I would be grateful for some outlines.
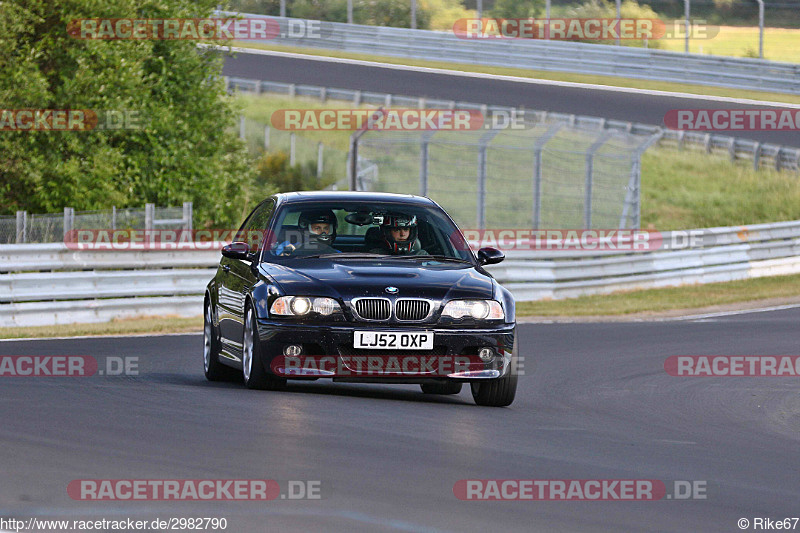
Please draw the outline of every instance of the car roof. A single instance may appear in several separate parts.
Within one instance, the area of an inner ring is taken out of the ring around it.
[[[349,191],[303,191],[278,194],[282,202],[289,203],[320,202],[330,201],[367,202],[373,201],[384,202],[394,202],[407,204],[426,205],[426,206],[435,205],[435,202],[426,197],[407,194],[402,194],[379,192]]]

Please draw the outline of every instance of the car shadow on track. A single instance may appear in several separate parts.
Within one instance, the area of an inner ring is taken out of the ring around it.
[[[147,375],[147,381],[157,383],[184,386],[197,386],[211,389],[240,390],[249,394],[277,395],[282,394],[314,394],[328,396],[353,397],[428,403],[473,405],[467,384],[463,388],[461,393],[456,395],[444,395],[424,394],[416,385],[409,385],[336,383],[328,381],[289,381],[285,389],[280,391],[248,391],[240,379],[212,382],[207,381],[202,375],[167,373],[153,373]],[[416,386],[416,390],[407,388]]]

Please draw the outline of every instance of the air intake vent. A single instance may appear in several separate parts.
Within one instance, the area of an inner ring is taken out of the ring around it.
[[[430,311],[430,302],[425,300],[409,299],[401,299],[396,302],[396,315],[399,320],[416,321],[422,320],[426,318]]]
[[[360,298],[355,303],[355,309],[360,318],[368,320],[388,320],[391,313],[391,305],[389,300],[376,298]]]

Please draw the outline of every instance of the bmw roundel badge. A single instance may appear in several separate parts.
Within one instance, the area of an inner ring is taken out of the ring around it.
[[[390,294],[394,294],[398,293],[399,289],[396,287],[390,286],[385,288],[385,291]]]

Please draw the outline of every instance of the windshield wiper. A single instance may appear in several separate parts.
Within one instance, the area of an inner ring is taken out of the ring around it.
[[[299,255],[295,257],[304,259],[311,258],[324,258],[353,259],[363,258],[366,259],[371,259],[387,257],[387,254],[382,254],[362,252],[344,252],[340,253],[331,253],[312,255]]]
[[[432,260],[447,261],[460,262],[464,263],[473,264],[468,260],[456,257],[441,255],[429,255],[403,255],[391,256],[392,258],[403,259],[417,259]]]

